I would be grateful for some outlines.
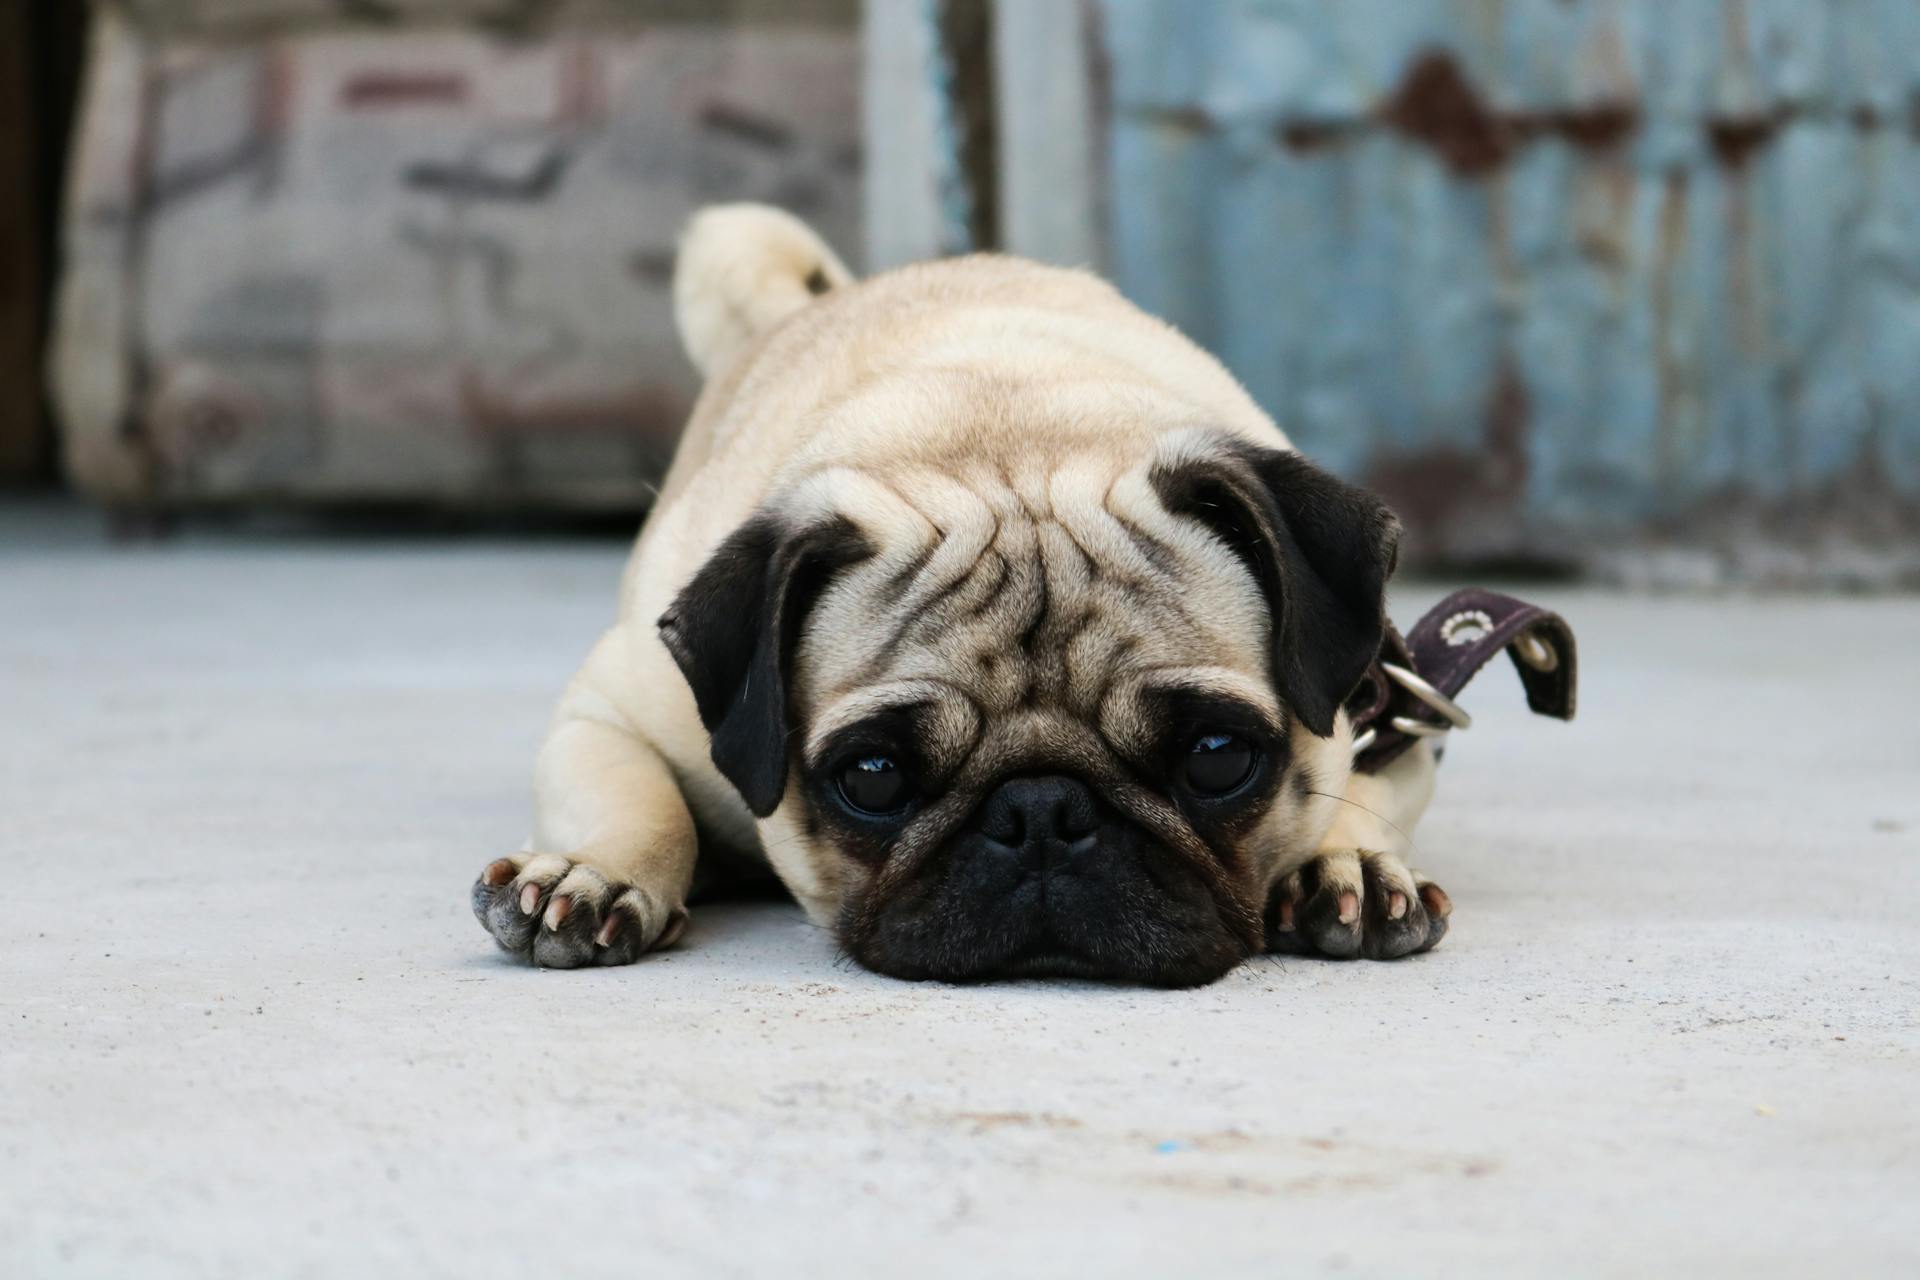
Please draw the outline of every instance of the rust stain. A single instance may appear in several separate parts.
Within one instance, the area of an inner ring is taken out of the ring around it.
[[[1780,130],[1791,117],[1791,111],[1784,107],[1771,112],[1707,117],[1703,124],[1710,147],[1718,161],[1729,170],[1745,169],[1755,152],[1771,143]]]
[[[1733,315],[1735,337],[1741,351],[1751,359],[1765,359],[1767,352],[1767,318],[1764,313],[1764,284],[1760,265],[1754,258],[1753,213],[1750,206],[1751,198],[1745,183],[1736,181],[1728,183],[1726,208],[1728,247],[1726,258],[1728,298]]]
[[[1487,484],[1482,457],[1464,450],[1443,446],[1379,456],[1373,459],[1362,482],[1378,493],[1420,540],[1431,545],[1445,546],[1446,532],[1458,513],[1477,504]]]
[[[1503,356],[1494,374],[1486,406],[1481,450],[1465,450],[1448,445],[1375,458],[1363,482],[1381,494],[1411,528],[1430,540],[1432,545],[1445,546],[1449,528],[1468,514],[1494,514],[1516,508],[1523,495],[1529,472],[1528,443],[1532,409],[1531,396],[1512,356]]]
[[[1729,482],[1647,522],[1640,545],[1707,549],[1719,577],[1763,588],[1800,590],[1812,585],[1841,586],[1858,590],[1912,590],[1920,585],[1920,508],[1890,479],[1882,451],[1885,442],[1863,440],[1851,465],[1798,493],[1764,497]],[[1837,560],[1827,559],[1819,549],[1848,546],[1848,554]],[[1783,548],[1800,554],[1779,556]]]
[[[1638,185],[1638,171],[1629,164],[1616,161],[1601,165],[1598,179],[1605,212],[1600,222],[1590,227],[1582,242],[1590,256],[1612,269],[1610,281],[1616,300],[1624,302],[1627,285],[1625,270],[1632,258],[1633,217]]]
[[[1493,496],[1509,501],[1516,500],[1525,489],[1529,471],[1527,442],[1532,410],[1531,396],[1510,353],[1503,356],[1496,372],[1486,411],[1485,436],[1489,461],[1486,479]]]
[[[1411,61],[1396,87],[1368,113],[1351,117],[1305,116],[1284,120],[1271,128],[1272,140],[1292,153],[1311,154],[1344,146],[1373,128],[1385,127],[1436,153],[1455,174],[1470,178],[1486,177],[1507,165],[1520,149],[1544,140],[1556,140],[1581,151],[1605,153],[1617,150],[1641,128],[1642,111],[1628,90],[1583,105],[1503,110],[1492,104],[1449,51],[1435,47],[1423,51]],[[1189,103],[1131,112],[1130,117],[1161,128],[1202,135],[1223,128],[1225,124],[1203,106]]]
[[[1512,113],[1508,118],[1517,136],[1525,142],[1543,136],[1557,137],[1582,150],[1609,150],[1620,146],[1638,127],[1640,122],[1637,108],[1626,102],[1604,102],[1581,108],[1568,107],[1532,112]]]
[[[1451,55],[1439,50],[1429,50],[1413,60],[1396,91],[1380,106],[1380,120],[1434,151],[1457,173],[1470,176],[1484,174],[1506,163],[1512,144],[1511,133],[1491,109]]]
[[[1443,50],[1431,49],[1418,56],[1409,66],[1398,88],[1382,103],[1377,113],[1380,121],[1437,153],[1457,175],[1483,177],[1508,163],[1517,149],[1544,138],[1556,138],[1582,150],[1607,151],[1618,147],[1640,127],[1638,106],[1628,101],[1603,101],[1584,106],[1517,111],[1496,111],[1453,57]]]
[[[1309,153],[1330,148],[1348,141],[1359,128],[1358,122],[1348,120],[1300,119],[1287,122],[1277,127],[1274,132],[1279,142],[1289,150],[1298,153]]]

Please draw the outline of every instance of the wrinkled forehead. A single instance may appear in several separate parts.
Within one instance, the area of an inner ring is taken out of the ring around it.
[[[1140,718],[1140,699],[1162,688],[1187,688],[1237,699],[1278,717],[1267,672],[1271,625],[1261,593],[1240,559],[1198,523],[1165,510],[1151,482],[1149,467],[1090,454],[1029,464],[910,468],[880,476],[850,470],[837,475],[831,505],[858,525],[876,554],[836,576],[816,604],[802,638],[794,674],[811,744],[862,718],[905,704],[933,708],[952,736],[1016,720],[1033,727],[1073,724],[1112,731]]]

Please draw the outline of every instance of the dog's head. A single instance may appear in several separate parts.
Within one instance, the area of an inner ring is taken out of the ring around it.
[[[662,636],[691,686],[719,768],[761,819],[764,843],[782,877],[864,965],[892,975],[956,980],[1064,972],[1178,986],[1214,980],[1261,945],[1263,897],[1279,861],[1313,839],[1346,775],[1348,747],[1340,708],[1376,654],[1399,526],[1381,503],[1298,457],[1218,433],[1188,430],[1134,450],[1065,446],[1020,465],[959,459],[829,469],[784,492],[724,542],[660,620]]]

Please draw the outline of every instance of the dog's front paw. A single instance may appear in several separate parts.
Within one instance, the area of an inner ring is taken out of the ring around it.
[[[1445,935],[1452,902],[1439,886],[1420,879],[1392,855],[1358,851],[1324,853],[1281,879],[1274,889],[1267,913],[1268,949],[1273,952],[1322,955],[1339,958],[1393,959],[1431,949]]]
[[[472,888],[472,905],[477,918],[502,949],[549,968],[573,968],[591,964],[614,965],[631,963],[647,952],[671,945],[684,930],[688,917],[685,907],[639,887],[614,881],[592,868],[559,855],[540,854],[500,858],[483,869]]]

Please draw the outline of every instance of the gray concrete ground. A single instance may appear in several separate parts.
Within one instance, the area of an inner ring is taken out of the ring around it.
[[[1530,718],[1504,669],[1471,692],[1480,725],[1454,742],[1417,856],[1458,904],[1452,934],[1435,954],[1395,964],[1261,960],[1204,990],[1169,993],[1060,982],[969,988],[894,983],[838,964],[830,941],[783,904],[706,910],[680,949],[625,970],[544,974],[498,958],[465,905],[471,876],[524,834],[529,762],[552,697],[610,610],[620,548],[582,543],[249,541],[199,534],[157,547],[110,549],[70,520],[50,534],[32,511],[0,519],[0,787],[7,890],[0,892],[0,1276],[307,1276],[1193,1274],[1914,1274],[1920,1267],[1920,674],[1920,601],[1651,599],[1548,589],[1579,629],[1586,657],[1582,715],[1571,727]],[[1407,586],[1395,611],[1410,618],[1436,589]]]

